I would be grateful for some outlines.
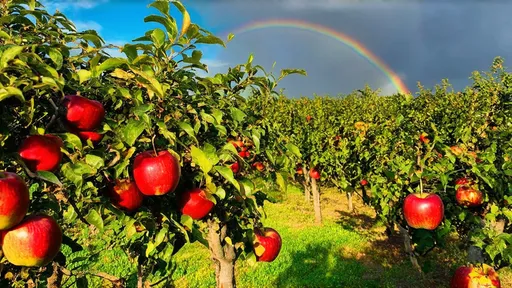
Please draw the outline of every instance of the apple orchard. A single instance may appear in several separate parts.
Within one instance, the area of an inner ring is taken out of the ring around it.
[[[313,207],[317,224],[322,225],[321,188],[334,187],[348,198],[348,210],[353,210],[352,198],[357,195],[374,210],[389,234],[401,233],[410,263],[419,269],[422,257],[444,244],[448,236],[456,234],[464,247],[476,249],[478,255],[455,271],[450,287],[501,287],[497,270],[512,263],[512,107],[512,74],[506,72],[501,59],[496,57],[488,74],[473,73],[471,86],[460,92],[452,91],[446,81],[431,91],[420,86],[418,95],[380,96],[369,88],[341,97],[288,98],[276,91],[278,82],[289,74],[307,74],[303,70],[285,69],[277,76],[266,72],[249,57],[248,62],[211,77],[200,77],[196,70],[206,70],[198,45],[225,45],[223,41],[192,22],[184,6],[178,1],[156,1],[149,5],[156,14],[147,16],[144,21],[162,24],[120,49],[126,57],[116,58],[108,55],[103,39],[93,30],[77,32],[74,25],[60,12],[50,14],[37,0],[2,0],[1,7],[0,54],[0,187],[1,287],[61,287],[66,280],[78,287],[88,287],[89,278],[98,278],[114,287],[126,287],[126,279],[103,271],[88,271],[69,258],[80,250],[84,260],[93,261],[99,252],[119,247],[137,267],[137,287],[170,287],[173,282],[173,255],[190,242],[198,242],[207,247],[218,287],[236,287],[235,261],[273,262],[284,244],[278,230],[265,226],[264,203],[270,201],[268,191],[287,193],[287,183],[297,183],[304,188],[304,200]],[[169,15],[171,7],[183,13],[182,24]]]

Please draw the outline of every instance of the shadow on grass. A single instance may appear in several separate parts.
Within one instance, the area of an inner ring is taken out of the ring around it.
[[[294,252],[289,267],[277,276],[271,287],[336,287],[359,288],[396,288],[406,288],[410,287],[419,288],[437,288],[448,287],[452,268],[444,263],[437,263],[427,260],[423,264],[430,272],[421,275],[414,270],[404,255],[396,255],[396,249],[386,250],[388,243],[378,241],[368,249],[362,252],[346,252],[336,247],[318,244],[307,245],[305,250]],[[401,257],[407,261],[392,263],[389,258]]]

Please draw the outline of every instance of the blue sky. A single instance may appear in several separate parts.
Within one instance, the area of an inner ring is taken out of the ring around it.
[[[474,70],[487,71],[494,57],[503,56],[507,67],[512,56],[512,38],[508,28],[512,26],[512,1],[489,0],[485,1],[453,1],[377,0],[279,0],[184,0],[184,4],[191,15],[192,21],[220,36],[249,22],[270,19],[291,19],[310,22],[328,27],[353,36],[392,68],[414,92],[418,81],[429,89],[446,77],[458,91],[470,83],[469,78]],[[383,94],[395,93],[396,89],[385,75],[344,44],[316,33],[288,28],[271,28],[244,33],[236,36],[226,49],[210,47],[203,49],[203,62],[209,65],[211,73],[224,72],[230,66],[245,62],[250,53],[254,54],[254,61],[268,69],[277,61],[276,68],[304,68],[308,73],[307,77],[291,76],[283,81],[282,86],[290,97],[310,96],[314,93],[335,95],[339,93],[348,93],[367,84],[375,89],[380,88]],[[143,22],[144,17],[158,11],[147,7],[151,0],[43,0],[51,12],[57,8],[65,13],[80,29],[96,29],[108,43],[120,45],[140,36],[156,25]],[[181,24],[180,14],[174,14]]]

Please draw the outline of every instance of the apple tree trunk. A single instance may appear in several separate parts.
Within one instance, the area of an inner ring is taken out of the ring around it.
[[[303,167],[302,168],[303,174],[305,179],[304,182],[305,197],[305,201],[309,203],[311,200],[311,190],[310,181],[310,177],[305,166]]]
[[[348,203],[348,212],[352,213],[354,209],[353,204],[353,192],[349,191],[347,192],[346,192]]]
[[[403,238],[405,251],[409,256],[411,263],[415,269],[422,273],[421,266],[420,266],[416,257],[414,253],[413,248],[411,244],[411,241],[410,236],[408,232],[405,228],[400,225],[398,225],[401,234]]]
[[[311,184],[313,200],[315,215],[315,221],[317,224],[321,224],[322,222],[321,206],[320,199],[320,193],[319,188],[317,184],[316,179],[312,178],[311,179]]]
[[[235,271],[235,266],[236,254],[233,246],[225,242],[225,239],[227,235],[227,225],[222,223],[220,224],[216,223],[212,220],[208,220],[208,241],[211,258],[215,266],[216,284],[217,288],[236,288]]]

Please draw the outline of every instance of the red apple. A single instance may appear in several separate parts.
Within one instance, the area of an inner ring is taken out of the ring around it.
[[[237,154],[242,158],[249,158],[250,156],[250,152],[248,151],[241,151]]]
[[[244,145],[243,141],[237,140],[238,141],[233,141],[229,142],[233,144],[232,145],[236,148],[240,148],[244,147]]]
[[[298,166],[296,169],[296,173],[300,175],[304,174],[303,173],[303,169],[302,166]]]
[[[320,175],[319,171],[315,169],[311,169],[309,175],[310,173],[310,177],[317,180],[320,179]]]
[[[23,179],[15,173],[9,172],[0,172],[0,230],[6,230],[20,223],[28,211],[30,200],[29,191]]]
[[[366,186],[368,184],[367,180],[363,179],[360,181],[360,183],[362,186]]]
[[[279,253],[281,249],[282,244],[282,240],[278,232],[272,228],[263,228],[263,232],[259,229],[255,229],[255,234],[256,238],[254,244],[254,249],[258,262],[271,262],[275,260]]]
[[[35,171],[53,171],[57,169],[62,159],[61,147],[63,147],[63,142],[59,137],[48,134],[46,135],[32,135],[24,140],[19,149],[19,154],[21,158],[30,170]]]
[[[239,169],[240,167],[238,162],[233,163],[230,167],[230,169],[231,169],[234,174],[235,172],[235,174],[239,172]]]
[[[181,174],[181,168],[179,162],[171,153],[166,150],[158,152],[157,156],[153,151],[148,151],[138,154],[135,158],[133,168],[133,174],[136,185],[143,194],[148,195],[163,195],[174,191],[178,185]]]
[[[43,215],[37,216],[30,216],[26,218],[18,225],[9,230],[3,231],[2,236],[2,248],[5,258],[11,263],[17,266],[40,267],[45,266],[50,263],[60,250],[63,235],[60,226],[52,217]]]
[[[91,131],[79,131],[77,134],[77,135],[80,139],[84,141],[91,140],[92,143],[95,144],[99,143],[102,139],[103,139],[104,135],[97,132]]]
[[[205,193],[201,188],[196,188],[189,191],[182,193],[180,200],[180,210],[182,214],[187,215],[191,217],[196,220],[198,220],[206,216],[211,210],[214,206],[214,203],[207,198]]]
[[[405,199],[403,205],[403,211],[405,219],[410,227],[418,229],[434,230],[439,226],[443,219],[444,215],[444,205],[441,199],[437,194],[419,193],[412,194],[409,194]]]
[[[455,184],[458,185],[472,185],[474,183],[472,179],[465,177],[460,178],[456,179]]]
[[[483,263],[483,267],[472,267],[462,266],[457,269],[454,274],[451,280],[450,288],[501,288],[501,284],[498,275],[493,268]]]
[[[75,95],[67,95],[63,101],[63,104],[67,107],[66,118],[67,122],[77,129],[84,131],[92,131],[98,128],[103,120],[105,116],[105,111],[103,105],[99,102],[95,100],[91,100],[81,96]]]
[[[110,197],[113,205],[119,208],[132,212],[138,209],[142,204],[144,199],[144,195],[140,192],[135,183],[132,182],[128,179],[123,179],[121,180],[116,180],[116,185],[111,189],[110,193]]]
[[[483,202],[483,196],[482,192],[473,188],[466,186],[460,186],[456,191],[456,202],[462,206],[469,207],[473,207],[480,206]]]
[[[307,114],[306,121],[309,122],[312,118],[312,116],[308,115]]]
[[[264,164],[260,162],[256,162],[252,164],[252,167],[256,168],[258,171],[262,172],[265,168]]]
[[[456,146],[451,146],[450,148],[453,154],[457,156],[461,155],[463,152],[463,151],[460,147]]]
[[[419,136],[420,141],[426,144],[427,144],[431,141],[427,138],[428,134],[424,132]]]

